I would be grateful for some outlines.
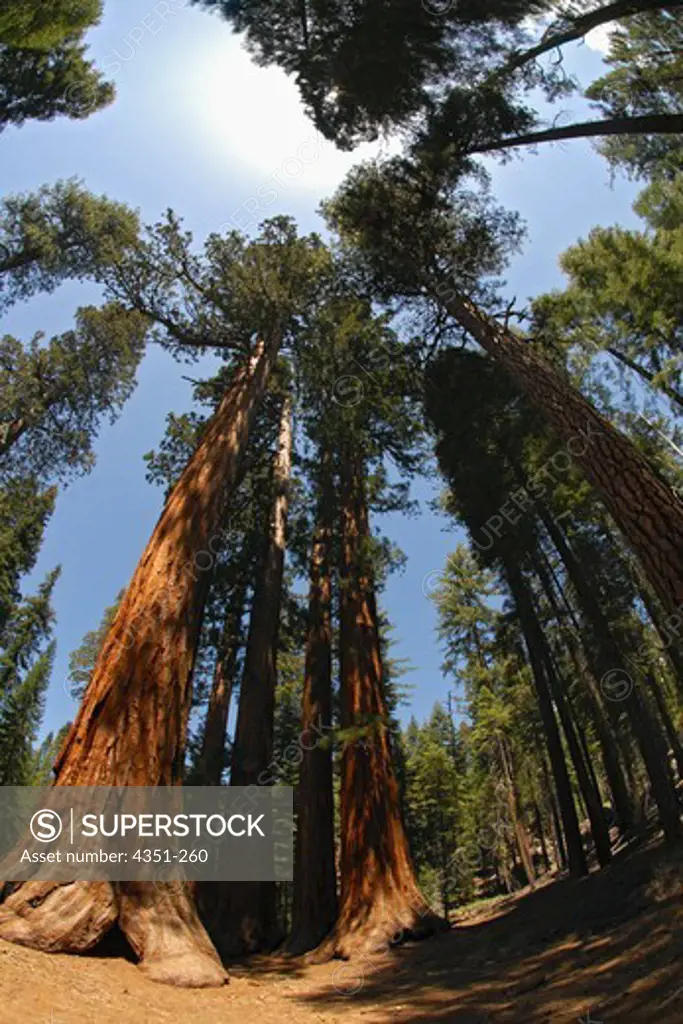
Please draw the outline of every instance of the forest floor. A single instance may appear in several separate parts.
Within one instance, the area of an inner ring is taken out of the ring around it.
[[[230,985],[220,990],[181,990],[153,984],[124,958],[49,956],[0,941],[0,1022],[8,1024],[138,1024],[302,1024],[344,1021],[348,1024],[415,1024],[419,1021],[462,1024],[536,1024],[540,1022],[602,1024],[682,1024],[683,1013],[683,850],[653,845],[617,858],[609,868],[577,883],[564,878],[469,911],[448,935],[362,960],[314,966],[273,958],[232,966]]]

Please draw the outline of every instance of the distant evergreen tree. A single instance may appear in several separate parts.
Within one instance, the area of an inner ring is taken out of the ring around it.
[[[5,697],[0,706],[0,785],[22,786],[31,784],[34,765],[33,745],[44,711],[45,694],[50,681],[56,645],[53,640],[26,673],[24,678]]]
[[[61,572],[61,568],[57,567],[49,573],[43,583],[39,587],[36,595],[25,598],[14,610],[0,635],[0,700],[18,687],[26,672],[30,669],[40,652],[41,646],[51,633],[54,621],[54,613],[51,602],[52,592]]]
[[[426,723],[419,727],[413,720],[401,739],[405,762],[405,790],[403,802],[407,833],[421,886],[434,905],[441,904],[442,913],[447,917],[461,891],[454,855],[462,834],[461,807],[463,778],[456,757],[453,721],[442,705],[437,703]]]
[[[20,597],[19,579],[31,570],[35,564],[41,544],[46,524],[53,510],[56,497],[56,488],[42,489],[34,478],[18,478],[0,487],[0,636]]]
[[[683,114],[683,16],[678,9],[662,9],[642,12],[617,26],[610,36],[610,49],[605,61],[611,69],[588,88],[587,95],[598,103],[606,115],[613,117],[656,115],[671,113]],[[613,166],[624,168],[630,175],[646,177],[667,176],[678,173],[683,165],[683,136],[679,134],[622,135],[603,140],[599,145],[600,150]]]
[[[55,643],[50,639],[54,621],[54,613],[51,602],[53,590],[61,571],[58,567],[49,573],[35,595],[26,598],[16,606],[0,635],[0,785],[29,785],[35,770],[34,743],[43,714],[45,697],[54,659]]]
[[[51,0],[50,4],[41,0],[4,0],[0,14],[0,133],[7,125],[20,125],[29,120],[49,120],[58,115],[81,119],[112,102],[115,92],[113,85],[103,79],[100,73],[85,56],[86,48],[83,41],[86,30],[99,22],[102,11],[102,0]]]
[[[26,785],[45,786],[50,785],[53,780],[53,766],[62,745],[71,727],[71,723],[67,722],[56,734],[50,732],[39,745],[34,746],[26,774]]]
[[[102,616],[99,626],[85,634],[81,643],[69,656],[69,694],[75,700],[80,700],[88,684],[103,643],[123,597],[125,591],[121,590],[114,603],[106,608]]]

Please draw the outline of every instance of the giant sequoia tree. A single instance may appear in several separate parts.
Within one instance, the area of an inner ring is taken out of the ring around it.
[[[251,426],[280,348],[315,282],[317,238],[298,240],[290,224],[280,220],[268,225],[260,238],[248,245],[237,236],[209,238],[203,260],[189,251],[189,240],[172,220],[159,228],[126,265],[118,264],[111,284],[137,309],[156,321],[171,345],[206,345],[208,340],[233,353],[233,371],[223,397],[196,450],[173,489],[110,628],[79,711],[56,765],[56,785],[168,785],[178,781],[181,772],[193,667],[209,580],[200,556],[218,541],[223,514],[234,488]],[[69,886],[29,883],[15,891],[0,909],[0,931],[4,937],[45,949],[79,951],[91,948],[116,921],[152,978],[192,986],[222,984],[224,973],[188,892],[160,891],[150,884],[122,884],[115,895],[111,886],[79,883]],[[184,319],[175,302],[184,289],[185,310],[195,305]]]
[[[339,602],[340,719],[343,741],[341,756],[339,898],[338,919],[322,950],[343,955],[384,946],[398,935],[426,934],[440,925],[418,888],[400,812],[399,795],[389,717],[385,654],[382,649],[377,600],[377,554],[369,520],[370,505],[388,508],[405,504],[400,487],[393,497],[386,485],[383,463],[388,456],[404,473],[414,471],[419,464],[421,435],[417,404],[410,388],[410,367],[398,364],[399,343],[383,317],[372,317],[368,302],[349,296],[330,301],[320,328],[327,357],[316,373],[323,388],[317,402],[325,404],[323,437],[332,443],[338,483],[336,520]],[[358,401],[337,392],[338,378],[360,366],[368,369],[371,390]],[[319,680],[320,693],[324,693],[325,676]]]

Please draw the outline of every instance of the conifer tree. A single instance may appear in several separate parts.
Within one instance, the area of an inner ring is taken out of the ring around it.
[[[27,774],[27,785],[48,786],[53,782],[53,766],[72,723],[67,723],[55,734],[50,732],[40,744],[33,749]]]
[[[536,678],[544,677],[560,708],[564,706],[562,696],[556,692],[555,667],[548,662],[546,647],[534,602],[533,590],[520,567],[525,563],[538,576],[537,554],[539,541],[539,525],[534,526],[534,516],[529,507],[536,508],[540,521],[557,547],[569,579],[588,615],[589,641],[586,649],[589,659],[595,659],[595,676],[603,693],[610,695],[609,685],[615,673],[626,672],[624,646],[611,629],[595,582],[589,582],[602,560],[592,544],[591,555],[581,562],[566,542],[563,530],[548,510],[549,496],[531,498],[525,510],[516,510],[509,516],[498,515],[498,522],[482,536],[482,523],[494,524],[495,509],[505,509],[509,494],[518,494],[525,477],[520,468],[526,457],[518,430],[521,416],[530,415],[531,410],[513,388],[500,406],[494,397],[511,387],[504,377],[499,377],[495,367],[472,355],[465,357],[445,353],[433,371],[427,403],[439,431],[439,451],[450,480],[458,481],[457,502],[468,518],[468,525],[482,553],[499,551],[529,642],[529,654],[534,656]],[[659,729],[648,709],[647,693],[629,687],[622,701],[643,758],[667,837],[672,840],[679,834],[679,810],[663,754]],[[455,398],[462,411],[468,407],[470,424],[483,414],[490,439],[496,437],[495,449],[479,452],[479,461],[490,466],[491,482],[480,493],[478,509],[471,477],[465,476],[476,442],[472,439],[466,448],[460,443],[449,411]],[[468,374],[465,380],[453,376],[450,391],[446,385],[448,364],[484,374],[488,380],[488,403],[477,403],[474,381]],[[538,421],[528,420],[522,434],[539,429]],[[610,553],[609,562],[611,576],[618,554]],[[582,773],[580,751],[576,747],[574,758]],[[509,546],[520,543],[514,560]],[[614,775],[616,767],[613,753],[610,773]],[[463,486],[465,479],[471,480],[466,493]],[[535,481],[533,472],[525,479]],[[584,777],[584,788],[590,782]]]
[[[59,115],[75,118],[85,118],[113,101],[115,89],[85,57],[86,49],[83,40],[87,29],[98,23],[102,13],[102,0],[59,0],[47,5],[38,0],[5,0],[0,18],[0,133],[7,125],[20,125],[30,119],[49,120]]]
[[[33,765],[33,745],[43,715],[45,694],[49,684],[55,651],[55,643],[51,642],[45,651],[40,654],[21,681],[13,686],[0,705],[0,785],[11,786],[31,785]]]
[[[418,313],[430,307],[442,328],[444,316],[477,342],[545,418],[594,487],[639,560],[652,585],[669,611],[674,611],[683,599],[683,509],[668,485],[628,439],[608,422],[573,384],[564,370],[543,357],[542,349],[484,311],[495,299],[490,277],[502,269],[506,255],[519,239],[516,221],[489,204],[485,191],[466,191],[462,182],[455,188],[395,159],[378,168],[367,166],[352,174],[328,208],[328,218],[341,232],[361,271],[378,297],[412,306]]]
[[[136,213],[123,204],[90,193],[78,179],[73,178],[42,187],[37,192],[6,196],[0,203],[0,310],[5,310],[18,301],[22,301],[39,292],[51,292],[65,280],[97,279],[104,268],[116,262],[138,242],[139,222]]]
[[[655,116],[665,113],[683,113],[683,91],[681,85],[681,43],[683,39],[683,19],[679,5],[660,4],[653,11],[639,4],[640,11],[625,22],[618,25],[610,37],[610,48],[606,60],[610,70],[587,89],[587,96],[597,102],[603,113],[612,118]],[[625,135],[602,140],[599,146],[601,152],[613,166],[624,168],[630,174],[647,177],[669,176],[681,170],[681,133],[675,135]]]
[[[387,6],[379,0],[367,0],[351,5],[343,1],[321,4],[274,4],[269,0],[196,0],[202,7],[220,9],[238,31],[246,31],[247,46],[261,64],[276,64],[295,77],[305,105],[320,131],[346,149],[392,128],[411,130],[421,136],[420,143],[440,159],[566,138],[632,134],[683,134],[683,117],[677,104],[667,104],[665,94],[659,103],[633,103],[603,119],[539,131],[541,117],[534,105],[539,94],[553,102],[577,88],[560,61],[542,61],[544,56],[582,38],[597,26],[638,15],[677,21],[680,1],[618,0],[586,9],[539,0],[530,4],[511,0],[482,4],[460,3],[416,6],[404,1]],[[665,67],[665,55],[650,45],[646,56]],[[632,60],[632,75],[637,71],[637,60]]]
[[[56,785],[160,785],[178,782],[184,767],[185,733],[192,693],[192,676],[210,580],[205,557],[220,540],[220,530],[235,490],[251,427],[267,387],[280,347],[290,336],[297,314],[306,306],[328,261],[317,236],[299,240],[291,222],[281,218],[266,224],[259,238],[249,243],[236,234],[209,237],[203,254],[194,254],[176,218],[171,214],[125,258],[108,268],[107,288],[120,300],[152,320],[165,344],[186,356],[211,342],[231,356],[229,381],[214,414],[203,431],[194,454],[176,482],[105,640],[87,691],[56,766]],[[35,902],[31,882],[15,890],[0,910],[0,935],[26,944],[76,952],[92,947],[117,922],[141,961],[142,969],[157,980],[193,987],[223,984],[226,975],[187,890],[160,891],[145,883],[122,883],[115,897],[112,887],[85,883],[55,888]],[[116,744],[112,740],[106,722],[116,722]]]
[[[0,339],[0,384],[2,396],[0,407],[0,470],[3,474],[30,473],[40,479],[67,479],[75,471],[87,471],[94,463],[92,444],[101,420],[107,415],[113,421],[135,386],[135,376],[143,351],[147,333],[146,318],[113,302],[101,308],[85,307],[77,311],[75,329],[53,338],[45,345],[43,334],[37,334],[26,347],[10,335]]]
[[[107,635],[125,592],[121,590],[113,604],[105,608],[99,626],[95,629],[87,632],[80,644],[69,656],[69,693],[73,700],[81,700],[92,676],[94,668]]]
[[[50,639],[54,621],[54,613],[51,602],[53,590],[61,571],[57,568],[48,574],[35,595],[26,598],[16,606],[0,633],[0,785],[31,785],[34,758],[33,747],[44,710],[44,702],[54,659],[55,645]]]
[[[10,615],[20,599],[19,582],[22,576],[30,571],[35,564],[42,541],[46,524],[54,508],[57,490],[53,487],[43,490],[34,478],[20,477],[0,485],[0,635],[4,629]]]
[[[591,357],[604,351],[614,360],[627,384],[635,374],[650,388],[665,394],[678,414],[683,406],[683,384],[681,380],[683,361],[680,321],[680,254],[683,243],[680,214],[683,203],[683,175],[659,186],[651,186],[640,195],[633,207],[644,219],[643,229],[636,231],[617,227],[593,229],[586,240],[581,240],[562,254],[560,264],[569,280],[567,289],[539,297],[533,302],[534,332],[546,344],[572,348]]]

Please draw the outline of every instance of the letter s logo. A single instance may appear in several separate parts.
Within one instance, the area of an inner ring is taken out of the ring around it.
[[[58,838],[62,831],[62,822],[60,816],[56,811],[48,809],[42,809],[34,814],[30,822],[30,830],[35,839],[41,842],[52,842]]]

